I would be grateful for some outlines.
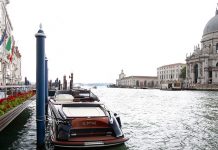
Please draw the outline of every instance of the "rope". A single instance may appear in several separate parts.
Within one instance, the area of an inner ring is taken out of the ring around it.
[[[60,118],[56,118],[49,115],[45,115],[45,117],[43,117],[43,119],[36,118],[36,121],[43,121],[50,122],[48,121],[53,120],[57,123],[63,123],[67,121]]]

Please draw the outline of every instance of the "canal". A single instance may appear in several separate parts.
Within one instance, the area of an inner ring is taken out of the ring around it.
[[[123,131],[126,137],[131,138],[125,144],[117,147],[107,148],[104,150],[143,150],[184,149],[208,149],[213,150],[218,148],[218,92],[210,91],[163,91],[155,89],[152,90],[148,89],[130,89],[108,88],[91,89],[109,109],[116,112],[120,115],[123,127]],[[0,139],[1,149],[11,149],[21,150],[36,149],[36,138],[35,101],[30,106],[9,125],[5,130],[0,133]]]

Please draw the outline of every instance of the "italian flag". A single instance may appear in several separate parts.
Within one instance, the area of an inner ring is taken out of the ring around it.
[[[15,48],[15,42],[13,42],[12,49],[9,59],[12,64],[12,62]]]
[[[6,44],[6,48],[5,46],[6,50],[10,51],[11,49],[12,40],[11,35],[8,39],[7,43]]]
[[[7,44],[6,42],[6,47],[5,47],[8,52],[9,50],[8,58],[12,64],[13,57],[15,46],[15,42],[12,38],[11,35],[8,39]]]

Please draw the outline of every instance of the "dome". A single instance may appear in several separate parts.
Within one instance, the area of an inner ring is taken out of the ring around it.
[[[210,33],[217,32],[218,32],[218,10],[216,10],[216,13],[214,17],[209,20],[205,27],[203,32],[203,36]]]

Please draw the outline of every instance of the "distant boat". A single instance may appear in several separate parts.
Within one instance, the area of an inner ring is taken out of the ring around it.
[[[117,88],[119,87],[115,84],[111,84],[106,86],[109,88]]]
[[[79,86],[75,86],[72,88],[76,89],[80,89],[82,87],[78,85]]]
[[[97,86],[93,86],[93,89],[97,89]]]
[[[121,123],[120,118],[117,114],[110,111],[101,103],[100,103],[98,98],[89,90],[74,90],[72,91],[57,91],[54,97],[50,99],[49,104],[49,108],[50,112],[49,116],[51,117],[50,122],[51,125],[50,130],[51,134],[50,138],[52,143],[56,147],[82,148],[99,147],[103,147],[117,145],[122,144],[129,139],[125,138],[123,133],[121,129]]]

